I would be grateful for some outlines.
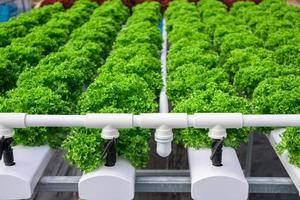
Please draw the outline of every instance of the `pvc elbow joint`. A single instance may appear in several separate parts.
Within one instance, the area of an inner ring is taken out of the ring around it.
[[[166,157],[169,156],[172,150],[172,146],[173,134],[172,129],[168,127],[163,125],[156,129],[155,136],[155,141],[157,142],[157,146],[156,150],[158,155],[162,157]]]

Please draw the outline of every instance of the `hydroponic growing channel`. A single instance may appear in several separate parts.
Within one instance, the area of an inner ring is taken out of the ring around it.
[[[0,199],[29,199],[35,191],[67,192],[76,191],[81,199],[129,200],[134,198],[136,192],[189,192],[194,200],[247,200],[249,193],[297,193],[300,188],[300,134],[300,77],[300,38],[299,9],[288,5],[280,0],[265,0],[258,4],[251,2],[237,2],[230,7],[216,0],[202,0],[198,2],[175,1],[170,3],[166,12],[162,13],[158,2],[141,3],[130,10],[118,0],[106,1],[101,6],[86,0],[77,0],[71,8],[65,10],[59,3],[34,10],[0,26],[0,34],[6,37],[1,44],[0,65],[0,137]],[[241,167],[234,149],[248,140],[250,134],[255,131],[266,134],[291,178],[269,177],[247,177]],[[159,171],[139,170],[146,166],[150,153],[149,141],[153,130],[157,154],[162,157],[168,157],[172,151],[172,141],[188,148],[189,171]],[[65,149],[65,158],[70,164],[79,168],[84,174],[79,177],[41,177],[51,157],[51,149]]]

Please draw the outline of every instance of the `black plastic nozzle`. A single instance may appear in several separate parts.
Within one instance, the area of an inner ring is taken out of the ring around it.
[[[222,151],[224,140],[225,139],[213,139],[212,148],[212,153],[210,158],[211,160],[213,165],[218,167],[223,166],[222,163]]]
[[[4,164],[7,166],[11,166],[15,165],[14,159],[13,150],[11,146],[13,141],[13,138],[9,137],[10,138],[6,138],[3,136],[0,140],[0,160],[1,160],[3,156]]]
[[[102,160],[106,154],[106,159],[105,166],[110,167],[111,167],[115,166],[117,157],[116,143],[116,139],[114,137],[113,139],[107,140],[105,144],[105,148],[103,153],[101,157]]]

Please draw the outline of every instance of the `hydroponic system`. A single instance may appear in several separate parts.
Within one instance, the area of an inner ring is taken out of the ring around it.
[[[247,200],[249,193],[298,193],[300,186],[300,10],[280,0],[242,1],[226,4],[216,0],[203,0],[196,2],[177,0],[170,2],[166,11],[162,12],[160,2],[143,2],[130,9],[119,0],[105,1],[100,4],[86,0],[78,0],[67,6],[57,3],[32,10],[0,25],[0,200],[31,198],[35,191],[66,192],[78,192],[81,199],[92,200],[132,200],[137,192],[189,192],[194,200]],[[266,134],[291,179],[275,177],[246,177],[238,159],[235,149],[247,141],[252,132]],[[168,157],[172,151],[172,142],[188,148],[189,171],[159,171],[139,170],[147,165],[150,153],[149,141],[153,132],[156,143],[156,153],[162,157]],[[82,170],[83,175],[79,177],[42,177],[52,155],[51,149],[63,149],[66,153],[65,158],[70,164]]]

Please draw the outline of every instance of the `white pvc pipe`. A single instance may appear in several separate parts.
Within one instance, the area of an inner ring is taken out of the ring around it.
[[[300,126],[300,114],[288,115],[272,115],[268,114],[270,115],[243,115],[243,126],[246,127],[281,127],[296,126]]]
[[[135,117],[135,119],[139,119],[138,121],[135,121],[139,124],[135,124],[133,125],[138,125],[139,127],[148,128],[157,128],[163,125],[167,126],[171,128],[187,128],[188,126],[188,122],[187,124],[188,119],[188,115],[185,113],[150,113],[146,114],[142,114],[138,117],[140,118]]]
[[[25,113],[0,113],[0,124],[2,127],[3,129],[4,127],[11,128],[26,128],[26,126],[25,119],[27,114]]]
[[[194,127],[197,128],[211,128],[217,126],[215,125],[221,126],[225,128],[242,128],[243,124],[243,117],[242,113],[201,113],[197,114],[197,113],[190,117],[189,118],[189,124]]]
[[[159,105],[159,109],[160,113],[168,113],[169,109],[168,98],[166,93],[167,89],[167,41],[166,22],[164,18],[162,21],[163,28],[162,32],[163,38],[163,43],[161,55],[161,68],[162,66],[161,74],[163,81],[163,87],[160,94]],[[161,156],[162,157],[166,157],[170,154],[172,150],[172,146],[173,134],[172,129],[164,123],[159,125],[155,132],[156,149],[157,154]],[[141,118],[141,123],[143,123],[143,118]]]
[[[133,114],[116,114],[118,115],[111,113],[106,113],[102,114],[87,114],[85,117],[85,124],[84,122],[85,127],[90,128],[97,128],[101,127],[103,128],[109,125],[110,127],[115,129],[122,128],[132,128],[133,126]]]
[[[169,108],[168,99],[166,94],[167,86],[167,38],[166,25],[165,27],[166,22],[164,18],[162,22],[163,24],[163,32],[162,30],[163,36],[163,43],[161,55],[161,59],[162,69],[161,73],[163,81],[163,87],[160,94],[160,103],[159,105],[160,113],[167,113],[169,112]]]
[[[84,115],[26,115],[25,121],[26,127],[84,127],[85,125],[85,120],[86,116]]]
[[[197,113],[193,115],[187,115],[187,113],[146,113],[138,115],[115,113],[109,114],[105,113],[81,115],[32,115],[24,113],[0,113],[0,123],[1,127],[12,128],[41,127],[72,127],[103,128],[108,125],[112,125],[113,128],[129,128],[133,127],[148,128],[158,128],[163,125],[173,128],[185,128],[189,127],[200,128],[212,128],[218,125],[220,125],[225,128],[256,127],[277,127],[300,126],[300,114],[282,115],[243,115],[239,113]]]

